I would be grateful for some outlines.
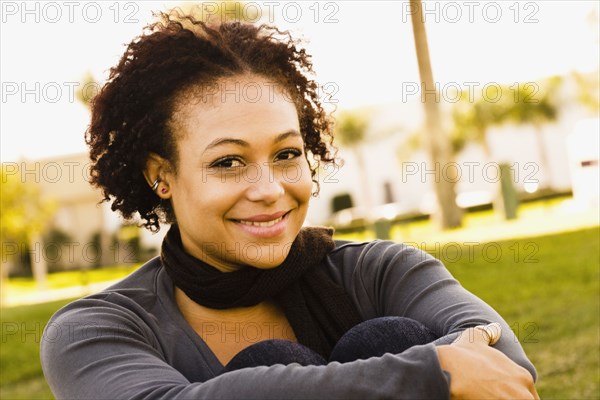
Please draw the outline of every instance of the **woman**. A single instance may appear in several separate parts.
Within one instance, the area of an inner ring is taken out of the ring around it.
[[[209,27],[188,17],[162,14],[162,20],[130,44],[119,64],[111,70],[109,81],[94,100],[92,121],[87,134],[92,162],[92,181],[126,218],[138,213],[145,227],[157,231],[160,220],[172,224],[162,246],[161,257],[153,259],[123,281],[102,292],[77,301],[56,312],[48,326],[56,332],[41,344],[41,358],[46,377],[56,398],[538,398],[533,385],[535,371],[509,327],[494,310],[459,286],[439,261],[415,249],[391,242],[351,243],[331,240],[332,231],[324,228],[303,228],[318,163],[333,163],[331,125],[319,101],[308,55],[286,36],[272,28],[233,23]]]

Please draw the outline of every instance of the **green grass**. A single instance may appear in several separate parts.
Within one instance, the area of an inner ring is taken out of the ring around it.
[[[576,230],[597,226],[600,221],[599,209],[577,209],[571,197],[539,201],[523,204],[519,207],[517,219],[507,220],[499,213],[493,210],[485,210],[469,212],[464,214],[462,227],[456,229],[440,230],[436,223],[430,219],[403,223],[396,223],[390,229],[390,236],[394,241],[409,243],[422,243],[471,242],[475,241],[486,242],[504,239],[524,238]],[[336,233],[336,239],[342,239],[362,241],[375,239],[374,230],[366,229],[358,232],[344,234]]]
[[[39,359],[39,348],[43,329],[52,314],[61,307],[72,300],[64,300],[58,302],[54,302],[32,306],[15,307],[1,310],[0,322],[2,329],[0,340],[0,398],[4,400],[13,399],[48,399],[54,397],[44,379]]]
[[[454,276],[468,289],[486,301],[500,312],[520,338],[526,352],[538,370],[538,391],[543,399],[597,399],[600,394],[599,328],[600,324],[599,253],[600,234],[597,228],[557,234],[458,247],[450,243],[428,248],[444,261]],[[0,399],[27,399],[50,398],[51,394],[44,381],[38,359],[39,337],[50,315],[67,301],[1,310],[2,338],[0,353]],[[8,329],[27,328],[28,335],[10,335]]]
[[[85,285],[93,283],[104,282],[119,279],[129,274],[139,267],[141,264],[129,264],[127,265],[121,265],[85,270],[63,271],[48,274],[47,285],[48,289],[56,289],[68,287],[75,285]],[[33,292],[38,290],[36,283],[32,278],[18,277],[8,279],[8,288],[9,293],[20,293]]]
[[[462,285],[494,307],[509,323],[521,341],[527,354],[538,370],[538,392],[543,399],[596,399],[600,397],[600,339],[599,330],[600,326],[599,251],[600,236],[598,227],[574,232],[516,240],[492,242],[487,245],[470,245],[459,250],[454,246],[440,246],[437,256],[443,260],[449,269]]]

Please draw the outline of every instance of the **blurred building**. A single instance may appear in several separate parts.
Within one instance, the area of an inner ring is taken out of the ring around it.
[[[571,175],[574,201],[581,207],[598,207],[600,204],[600,173],[599,169],[600,149],[600,119],[595,118],[582,120],[577,124],[572,134],[567,137],[567,147],[570,163],[569,168]]]
[[[409,157],[400,160],[399,149],[415,131],[419,131],[424,123],[423,104],[418,100],[392,103],[355,111],[370,113],[372,120],[367,133],[367,138],[361,148],[368,177],[367,187],[359,187],[358,166],[353,151],[341,147],[338,155],[345,160],[343,168],[320,170],[321,186],[319,198],[313,199],[309,212],[310,222],[317,224],[327,222],[334,211],[334,199],[349,196],[355,214],[373,218],[383,217],[387,211],[409,215],[421,212],[427,214],[434,211],[435,203],[433,171],[437,168],[442,177],[452,179],[457,169],[460,177],[457,184],[457,204],[464,208],[493,203],[498,187],[500,164],[508,164],[512,169],[511,181],[517,192],[528,198],[554,193],[569,193],[577,186],[577,193],[597,193],[598,139],[599,131],[591,128],[573,138],[581,149],[576,157],[585,157],[583,168],[572,168],[574,155],[568,152],[568,137],[576,131],[577,124],[595,114],[577,101],[577,88],[572,78],[566,77],[560,89],[557,120],[536,127],[530,124],[517,125],[513,124],[491,127],[487,130],[487,142],[492,154],[488,159],[479,143],[469,143],[456,158],[456,164],[451,166],[432,166],[424,149],[415,150]],[[366,211],[365,192],[369,192],[372,203],[376,206]],[[452,104],[440,104],[447,112]],[[385,203],[394,203],[392,207],[384,207]],[[452,122],[445,120],[446,129]],[[537,136],[541,133],[541,146]],[[348,213],[348,220],[353,217]]]
[[[69,269],[96,266],[108,261],[108,251],[102,251],[103,246],[108,248],[110,232],[115,229],[115,223],[107,217],[107,208],[105,204],[98,204],[101,199],[100,193],[88,184],[88,161],[86,153],[38,160],[22,160],[9,166],[12,174],[16,174],[22,182],[38,187],[41,197],[51,201],[57,206],[54,216],[35,241],[18,246],[22,253],[19,262],[15,263],[13,273],[28,269],[27,263],[45,263],[51,269]]]
[[[12,268],[12,274],[26,273],[34,263],[45,263],[44,270],[84,269],[104,265],[118,265],[136,263],[155,255],[162,239],[143,232],[134,226],[127,226],[126,222],[110,209],[110,204],[102,201],[101,191],[89,185],[89,176],[90,162],[86,153],[36,160],[23,160],[11,166],[12,173],[19,174],[21,181],[36,185],[40,190],[41,196],[50,200],[57,205],[54,215],[39,237],[32,243],[20,244],[19,248],[22,253]]]

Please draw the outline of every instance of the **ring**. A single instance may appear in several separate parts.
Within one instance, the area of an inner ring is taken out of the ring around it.
[[[156,179],[153,183],[151,187],[151,190],[154,191],[157,189],[159,184],[160,180],[161,179],[157,178]]]
[[[480,328],[484,334],[488,342],[488,345],[493,345],[497,343],[501,336],[502,330],[500,324],[496,322],[485,325],[476,326]]]

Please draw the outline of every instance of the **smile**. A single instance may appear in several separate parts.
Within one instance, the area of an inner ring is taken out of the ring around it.
[[[239,220],[238,222],[245,225],[255,226],[262,227],[269,227],[274,225],[281,221],[284,217],[285,215],[270,221],[262,222],[251,221]]]
[[[251,217],[247,219],[235,219],[233,220],[239,228],[247,234],[259,238],[274,238],[279,236],[286,232],[289,216],[292,210],[285,212],[279,212],[274,214],[266,215],[264,214]]]

